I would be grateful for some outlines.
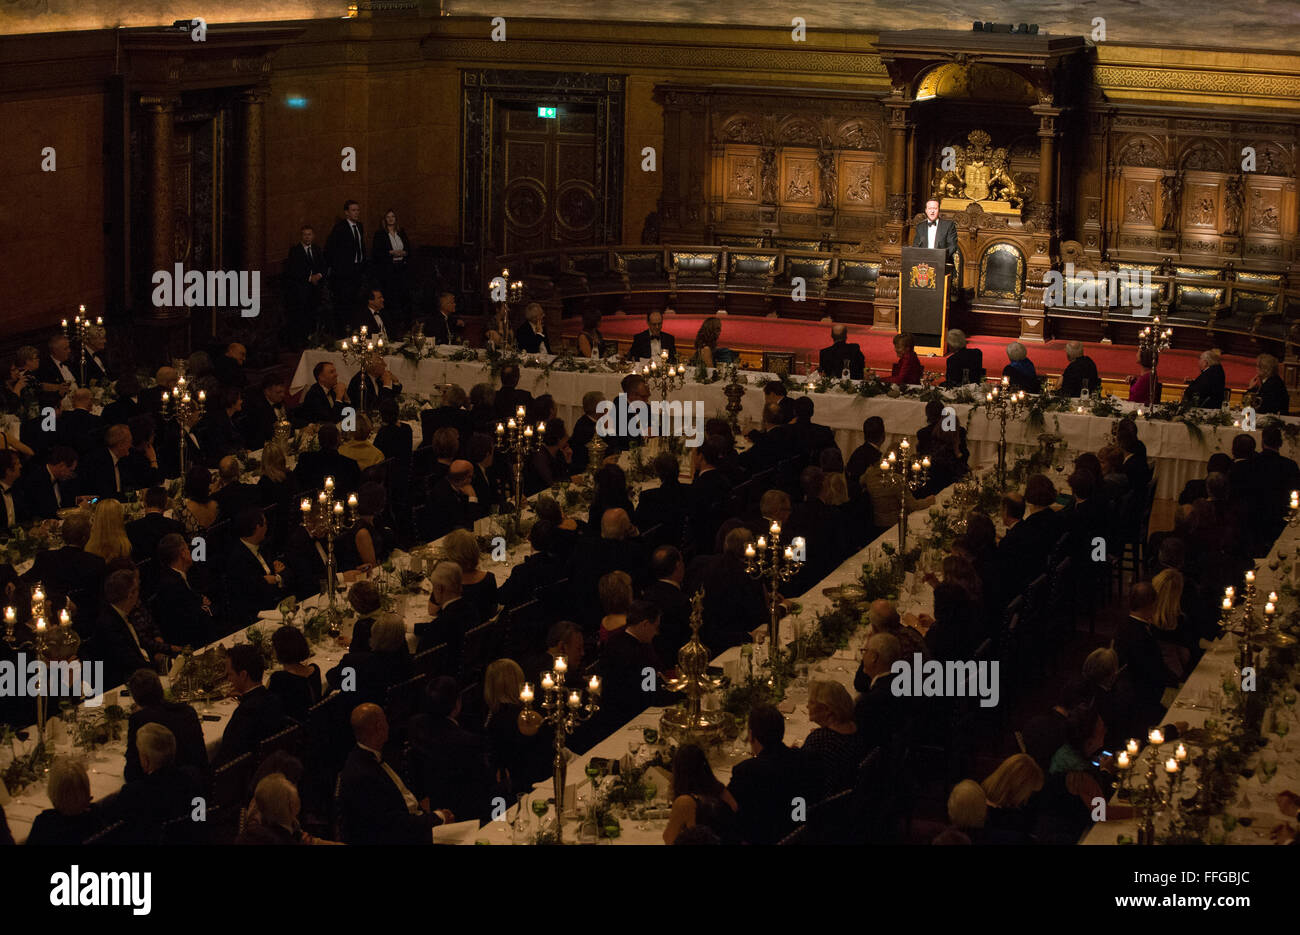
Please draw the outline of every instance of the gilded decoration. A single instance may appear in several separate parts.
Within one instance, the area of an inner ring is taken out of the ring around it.
[[[1000,298],[1015,299],[1019,297],[1019,291],[987,290],[986,285],[986,279],[988,267],[991,259],[998,254],[1006,254],[1014,257],[1016,268],[1016,283],[1018,287],[1023,282],[1025,261],[1022,253],[1015,245],[1008,243],[998,243],[992,245],[986,250],[981,258],[979,272],[978,291],[981,296]]]
[[[953,146],[955,161],[954,169],[945,172],[940,165],[936,170],[932,193],[941,198],[941,209],[947,211],[963,210],[972,203],[978,203],[988,213],[1012,216],[1018,216],[1022,201],[1019,187],[1008,171],[1007,148],[990,149],[991,136],[986,132],[977,128],[968,135],[968,146]]]

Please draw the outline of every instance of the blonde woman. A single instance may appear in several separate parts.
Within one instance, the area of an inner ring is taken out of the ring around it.
[[[633,599],[633,591],[631,578],[625,571],[614,570],[601,577],[598,584],[598,594],[603,614],[598,634],[598,643],[603,646],[615,634],[626,626],[628,610]]]
[[[48,797],[53,807],[42,811],[34,820],[27,841],[28,845],[79,845],[102,828],[100,812],[93,808],[89,777],[86,766],[78,760],[60,757],[50,766],[46,787]]]
[[[853,786],[856,780],[857,767],[868,752],[856,724],[852,697],[842,683],[826,680],[815,680],[809,683],[808,712],[810,720],[818,726],[810,732],[802,748],[806,760],[816,775],[821,776],[824,795],[829,796]]]
[[[986,826],[992,830],[1029,835],[1033,833],[1037,817],[1037,804],[1034,798],[1044,785],[1043,771],[1031,755],[1020,753],[1006,758],[981,785],[987,804]]]
[[[961,843],[979,843],[983,841],[988,808],[984,791],[980,784],[972,780],[964,780],[956,785],[951,792],[948,801],[949,828],[940,834],[933,843],[954,843],[950,840],[940,841],[941,838],[955,837],[961,839]]]
[[[547,755],[551,736],[546,729],[527,737],[519,730],[518,717],[522,709],[520,693],[525,683],[524,671],[513,659],[503,658],[489,664],[484,674],[484,698],[488,712],[485,724],[489,763],[498,789],[510,802],[517,795],[526,791],[532,783],[547,775]]]
[[[130,558],[132,549],[130,541],[126,533],[123,507],[120,502],[114,499],[101,499],[94,509],[91,535],[86,547],[86,552],[100,556],[107,564],[121,558]]]
[[[467,600],[477,608],[480,620],[487,621],[496,616],[498,604],[497,595],[498,584],[494,573],[480,568],[481,555],[476,537],[466,529],[457,529],[448,534],[443,540],[442,551],[449,560],[460,566],[462,573],[462,599]]]
[[[373,445],[370,440],[373,429],[370,419],[364,413],[357,413],[356,418],[356,428],[352,431],[344,433],[345,441],[339,446],[338,453],[357,462],[359,468],[363,471],[386,460],[383,452]]]

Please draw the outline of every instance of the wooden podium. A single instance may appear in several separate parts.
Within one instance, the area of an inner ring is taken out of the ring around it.
[[[898,329],[900,333],[907,332],[914,336],[916,352],[946,355],[946,348],[948,283],[947,250],[905,246],[901,250]]]

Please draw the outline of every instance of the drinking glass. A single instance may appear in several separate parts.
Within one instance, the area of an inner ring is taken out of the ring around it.
[[[1287,748],[1287,743],[1286,738],[1289,732],[1289,722],[1284,716],[1275,720],[1274,731],[1281,739],[1277,749],[1282,752],[1286,752]]]
[[[549,809],[549,800],[540,798],[533,800],[531,806],[532,810],[537,819],[537,834],[540,835],[542,830],[542,821]]]
[[[657,729],[652,727],[645,727],[642,732],[645,743],[652,746],[657,745],[659,740],[659,733]]]

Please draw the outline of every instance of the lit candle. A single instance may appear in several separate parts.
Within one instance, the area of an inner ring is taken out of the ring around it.
[[[882,471],[888,471],[890,468],[890,464],[888,460],[881,459],[880,466]]]
[[[543,674],[541,683],[544,690],[549,691],[554,690],[555,682],[552,673],[548,672]]]
[[[1163,744],[1164,740],[1164,736],[1162,730],[1159,728],[1150,728],[1148,738],[1150,743],[1157,745]]]
[[[198,392],[198,401],[201,403],[205,402],[206,396],[205,390],[201,389]]]
[[[1082,405],[1077,408],[1077,413],[1080,414],[1084,414],[1085,410],[1083,406]]]
[[[574,690],[569,694],[568,704],[570,708],[575,709],[579,708],[581,705],[581,698],[578,691]]]
[[[1235,588],[1231,586],[1225,587],[1225,596],[1229,598],[1235,598]]]
[[[929,457],[926,456],[922,459],[921,464],[923,468],[928,470],[930,468],[931,464]]]
[[[909,449],[910,445],[906,438],[903,438],[900,443],[900,447],[903,449],[904,453]]]
[[[356,509],[358,505],[358,499],[356,494],[354,493],[349,495],[347,502],[348,507],[352,509]]]
[[[589,681],[588,688],[589,693],[593,695],[599,695],[601,691],[601,680],[599,676],[593,675]]]
[[[1005,387],[1009,387],[1010,383],[1009,377],[1004,375],[1002,378],[1001,385]]]
[[[1188,758],[1188,752],[1186,746],[1180,742],[1176,748],[1175,753],[1175,757],[1177,761],[1182,762]]]
[[[44,601],[45,597],[43,589],[39,583],[32,592],[32,603],[39,603]]]
[[[765,550],[767,546],[766,537],[760,536],[757,540],[757,546],[760,551]]]
[[[888,456],[887,460],[891,465],[896,462],[897,458],[896,453],[891,450]]]
[[[1231,610],[1232,606],[1232,602],[1231,598],[1225,596],[1222,601],[1222,610],[1226,612]]]
[[[1300,490],[1293,490],[1290,494],[1290,499],[1293,501],[1300,501]]]
[[[71,622],[70,616],[66,608],[65,608],[60,611],[59,618],[60,626],[65,627],[70,626]]]
[[[341,516],[344,511],[344,507],[343,502],[335,501],[333,507],[333,511],[336,516]]]
[[[165,405],[170,402],[170,396],[169,392],[165,390],[162,395],[162,401]]]
[[[1139,749],[1139,745],[1137,739],[1129,739],[1126,745],[1126,752],[1131,756],[1137,755]]]
[[[97,316],[96,321],[96,325],[101,326],[103,325],[103,321],[102,316]]]
[[[1270,591],[1267,597],[1268,602],[1276,604],[1279,600],[1277,592]]]
[[[326,476],[324,480],[324,489],[327,491],[333,491],[335,484],[335,480],[333,476]]]
[[[660,358],[664,360],[667,360],[669,356],[667,350],[661,350]]]
[[[499,436],[504,434],[505,430],[505,426],[499,422],[496,429],[496,432]]]
[[[524,430],[523,434],[525,438],[532,438],[534,434],[532,426],[526,426]]]
[[[1247,570],[1245,574],[1245,580],[1247,584],[1254,584],[1255,580],[1255,572],[1252,570]]]
[[[1264,608],[1264,613],[1266,617],[1272,617],[1275,613],[1275,605],[1271,602],[1267,602]]]
[[[786,546],[784,552],[784,558],[788,561],[793,561],[793,550],[791,546]]]
[[[11,606],[5,608],[4,614],[4,618],[7,625],[10,625],[16,622],[16,609]]]
[[[918,462],[913,462],[911,466],[913,473],[919,474],[921,470],[921,464]]]
[[[300,510],[305,514],[311,511],[311,505],[309,499],[303,498],[300,503]]]
[[[774,538],[775,537],[778,536],[781,530],[780,522],[776,521],[773,521],[770,526],[770,532]]]
[[[1172,757],[1166,760],[1165,768],[1166,772],[1171,775],[1179,773],[1179,765],[1176,759]]]
[[[753,543],[747,543],[745,547],[745,554],[746,558],[751,559],[755,557],[755,549]]]
[[[68,322],[66,318],[64,318],[61,322],[61,327],[66,330],[68,326]]]
[[[558,674],[565,674],[567,671],[567,659],[563,655],[555,658],[554,667],[554,671]]]
[[[37,632],[44,632],[46,628],[46,624],[45,620],[43,616],[36,618],[36,628]]]
[[[1128,752],[1121,751],[1118,756],[1116,762],[1117,767],[1121,769],[1127,769],[1131,767],[1131,763]]]
[[[362,325],[360,331],[362,338],[366,337],[368,334],[368,328],[366,325]]]
[[[806,544],[804,537],[795,537],[792,541],[792,545],[797,550],[803,550]]]
[[[525,683],[520,693],[521,701],[526,704],[530,704],[534,697],[534,691],[530,683]]]
[[[518,406],[516,412],[516,417],[521,423],[526,414],[526,410],[524,406]]]
[[[508,420],[507,425],[507,429],[510,431],[514,431],[517,427],[517,423],[513,417]]]

